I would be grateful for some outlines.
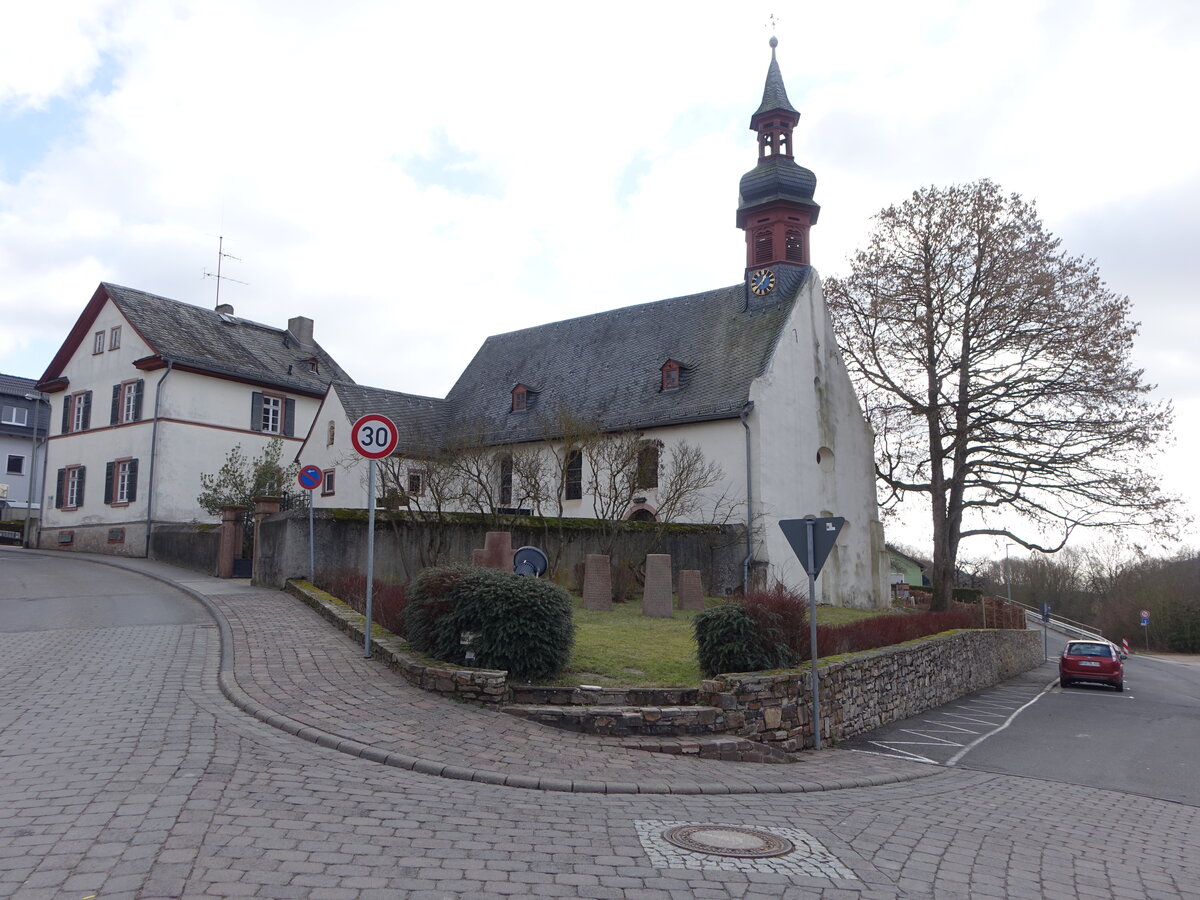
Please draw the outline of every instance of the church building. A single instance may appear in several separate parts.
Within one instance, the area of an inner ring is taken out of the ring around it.
[[[746,258],[740,281],[714,290],[607,311],[488,337],[444,400],[336,381],[330,384],[297,460],[325,469],[333,484],[315,498],[318,506],[364,507],[366,500],[362,466],[350,447],[349,425],[366,412],[383,413],[399,426],[400,487],[416,507],[433,487],[430,462],[454,440],[490,455],[493,468],[487,503],[498,509],[528,508],[535,514],[596,517],[601,509],[621,518],[747,524],[743,583],[807,590],[807,575],[778,526],[779,519],[842,515],[847,521],[818,581],[819,602],[867,608],[887,603],[889,570],[876,498],[872,432],[863,416],[833,331],[818,274],[811,265],[810,232],[818,219],[815,174],[795,162],[793,133],[800,116],[787,97],[772,38],[770,62],[761,103],[749,119],[756,136],[756,164],[740,181],[735,224],[744,232]],[[576,432],[580,422],[600,436],[636,436],[641,448],[620,509],[598,494],[613,483],[601,453],[588,453]],[[682,447],[699,452],[716,475],[683,507],[665,501]],[[538,472],[550,472],[551,491],[530,483]],[[540,453],[547,457],[545,467],[526,464]]]

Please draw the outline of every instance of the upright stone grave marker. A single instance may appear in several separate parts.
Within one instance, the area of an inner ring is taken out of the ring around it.
[[[591,610],[609,611],[612,607],[612,590],[611,565],[609,556],[604,554],[587,554],[586,561],[583,596],[583,608]]]
[[[643,603],[643,616],[669,618],[673,616],[673,604],[671,570],[671,556],[667,554],[649,554],[646,558],[646,576]]]
[[[704,610],[704,594],[700,570],[681,570],[679,585],[679,605],[681,609],[696,610]]]

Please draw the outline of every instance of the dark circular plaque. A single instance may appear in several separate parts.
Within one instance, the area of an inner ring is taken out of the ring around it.
[[[673,845],[692,852],[746,859],[777,857],[791,852],[796,848],[790,841],[766,831],[735,826],[697,825],[675,826],[663,832],[663,837]]]

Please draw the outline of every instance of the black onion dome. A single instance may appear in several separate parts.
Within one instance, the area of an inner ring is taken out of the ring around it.
[[[816,184],[816,176],[812,171],[797,164],[790,158],[778,155],[764,157],[755,168],[742,176],[739,185],[739,210],[745,209],[778,200],[788,201],[813,208],[814,216],[819,207],[813,200]]]

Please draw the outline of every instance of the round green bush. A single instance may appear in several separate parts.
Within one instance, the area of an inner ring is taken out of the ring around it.
[[[543,680],[557,677],[568,664],[574,639],[573,609],[568,593],[550,582],[495,570],[473,567],[449,567],[424,570],[414,581],[406,610],[409,641],[415,649],[447,662],[466,665],[468,651],[474,652],[473,666],[507,670],[511,677],[524,680]],[[470,644],[463,644],[464,635],[471,635]]]
[[[701,671],[708,678],[720,673],[749,672],[788,667],[794,663],[796,657],[783,636],[783,625],[778,614],[763,607],[756,607],[752,614],[743,603],[734,601],[722,604],[697,614],[693,626],[698,648],[698,659]]]

